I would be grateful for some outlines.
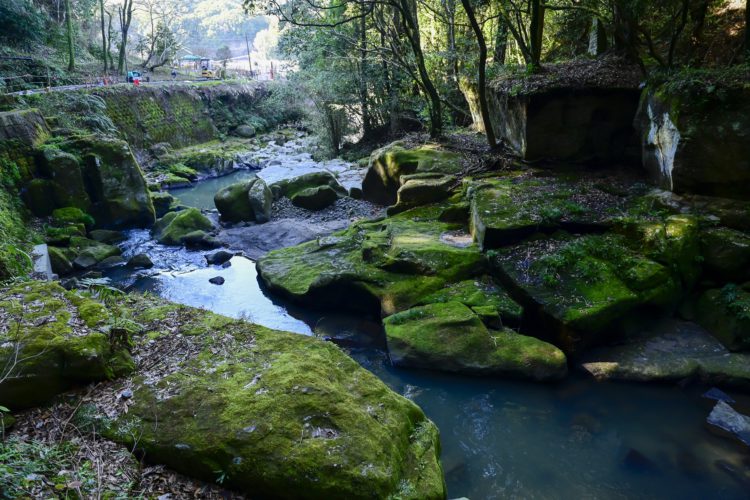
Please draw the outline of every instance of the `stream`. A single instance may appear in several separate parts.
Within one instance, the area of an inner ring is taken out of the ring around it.
[[[131,230],[122,247],[126,258],[146,252],[155,264],[154,269],[135,271],[120,266],[107,272],[108,278],[132,290],[148,291],[180,303],[247,320],[271,328],[330,339],[397,392],[418,403],[440,429],[443,463],[450,498],[465,497],[472,499],[535,498],[747,498],[750,485],[742,484],[733,471],[745,467],[746,455],[732,441],[710,434],[704,422],[714,402],[701,397],[705,387],[600,383],[574,372],[562,383],[548,385],[487,378],[471,378],[426,371],[398,369],[390,365],[380,324],[362,317],[298,308],[268,294],[258,279],[254,260],[235,255],[229,267],[207,266],[204,255],[209,252],[162,246],[151,240],[147,230]],[[256,174],[269,180],[321,167],[291,146],[264,151],[267,166]],[[238,171],[228,176],[209,180],[173,193],[186,205],[213,208],[213,194],[222,187],[252,175],[249,171]],[[750,406],[750,397],[731,393],[740,405]],[[219,287],[207,281],[214,276],[225,277],[225,284]],[[284,167],[286,160],[295,155],[292,168]]]

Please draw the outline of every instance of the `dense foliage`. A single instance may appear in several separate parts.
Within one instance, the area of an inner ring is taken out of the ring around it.
[[[496,142],[489,123],[485,89],[492,79],[518,73],[517,66],[528,72],[543,71],[543,64],[613,53],[641,67],[644,73],[671,71],[689,67],[723,67],[743,62],[744,4],[735,0],[668,0],[656,3],[639,0],[499,0],[491,2],[472,0],[337,0],[323,3],[306,0],[244,0],[248,10],[275,15],[282,20],[281,53],[300,64],[300,79],[315,103],[317,121],[326,128],[331,150],[336,153],[348,131],[359,131],[367,140],[408,130],[416,118],[429,124],[431,134],[438,137],[448,124],[464,125],[480,114],[491,146]]]

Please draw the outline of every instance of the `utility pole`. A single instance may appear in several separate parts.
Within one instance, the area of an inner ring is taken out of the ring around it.
[[[249,34],[245,33],[246,46],[248,62],[249,66],[250,76],[252,80],[252,64],[250,48],[248,35]]]

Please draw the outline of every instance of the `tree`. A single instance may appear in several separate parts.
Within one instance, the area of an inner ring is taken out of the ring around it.
[[[123,0],[123,5],[118,8],[118,12],[120,24],[121,38],[119,50],[118,65],[118,71],[121,75],[125,70],[127,51],[128,34],[132,20],[133,10],[133,0]]]
[[[66,35],[68,50],[68,71],[73,71],[75,68],[75,56],[74,37],[70,4],[70,0],[64,0],[64,4],[66,23]]]
[[[496,147],[496,140],[491,121],[489,107],[487,99],[486,77],[487,55],[487,46],[483,31],[476,18],[475,12],[470,0],[460,0],[468,17],[471,27],[474,32],[479,48],[478,87],[477,91],[479,99],[480,110],[487,141],[490,147]]]
[[[107,35],[105,31],[105,15],[104,0],[99,0],[101,23],[102,51],[103,63],[103,71],[106,73],[108,69],[108,50]]]
[[[232,58],[232,54],[230,49],[227,45],[223,45],[217,50],[216,55],[217,60],[222,61],[222,66],[226,69],[228,59]]]

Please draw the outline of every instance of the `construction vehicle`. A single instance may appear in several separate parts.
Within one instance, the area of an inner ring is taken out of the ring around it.
[[[201,72],[201,77],[207,79],[213,79],[217,77],[213,69],[211,60],[208,58],[201,58],[200,62]]]

